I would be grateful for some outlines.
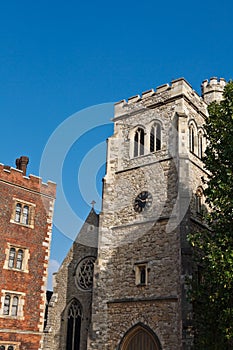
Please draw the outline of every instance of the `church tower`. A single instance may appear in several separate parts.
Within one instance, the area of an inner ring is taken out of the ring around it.
[[[200,230],[205,226],[202,216],[204,207],[203,192],[201,177],[205,175],[202,159],[205,147],[203,124],[207,113],[207,104],[182,77],[158,88],[116,103],[114,119],[114,135],[108,139],[107,164],[107,171],[103,184],[103,204],[100,216],[98,254],[94,272],[92,319],[92,328],[89,335],[88,350],[131,350],[136,348],[140,350],[159,350],[190,349],[192,342],[192,330],[191,326],[192,310],[187,300],[187,290],[184,278],[192,274],[191,251],[186,238],[189,232]],[[213,80],[210,85],[205,80],[202,93],[210,93]],[[222,90],[223,80],[215,82],[215,90]]]

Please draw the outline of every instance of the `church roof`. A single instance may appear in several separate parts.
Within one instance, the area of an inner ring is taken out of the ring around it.
[[[98,237],[99,219],[99,215],[95,212],[94,208],[92,208],[84,223],[79,232],[75,240],[75,243],[78,243],[84,245],[93,247],[97,247],[98,243]]]

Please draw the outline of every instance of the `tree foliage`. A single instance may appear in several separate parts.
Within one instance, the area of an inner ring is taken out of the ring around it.
[[[194,249],[194,253],[198,269],[197,273],[193,277],[191,283],[190,295],[194,306],[194,317],[195,349],[208,350],[218,350],[233,349],[233,180],[233,83],[231,80],[225,87],[223,96],[224,98],[220,103],[214,102],[209,105],[208,110],[209,114],[207,118],[205,127],[207,140],[207,147],[204,159],[205,168],[210,174],[204,181],[207,185],[205,193],[210,210],[206,218],[209,229],[199,233],[190,234],[189,239]]]

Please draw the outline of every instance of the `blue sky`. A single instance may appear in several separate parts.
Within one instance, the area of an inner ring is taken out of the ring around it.
[[[108,121],[113,116],[112,103],[163,84],[180,77],[185,77],[199,94],[202,80],[214,76],[223,77],[227,80],[233,77],[233,26],[232,22],[233,4],[230,0],[220,1],[169,1],[163,2],[151,1],[101,1],[95,2],[47,0],[36,1],[12,0],[0,2],[0,113],[1,119],[0,162],[14,166],[15,159],[21,155],[28,155],[30,159],[28,173],[41,174],[41,161],[43,152],[52,134],[56,137],[66,124],[65,122],[71,115],[78,124],[66,131],[66,140],[69,146],[66,154],[60,160],[63,149],[63,138],[59,139],[59,147],[55,144],[53,151],[50,155],[50,165],[43,175],[45,182],[48,177],[56,182],[57,172],[54,176],[52,167],[54,159],[61,161],[62,191],[69,206],[80,220],[74,221],[69,229],[75,236],[90,209],[89,201],[94,198],[99,206],[100,200],[94,190],[92,199],[90,191],[95,188],[101,197],[101,179],[104,173],[104,162],[105,158],[103,142],[112,132],[112,126]],[[64,231],[70,224],[69,216],[58,207],[55,212],[55,226],[58,216],[63,220],[62,228],[54,227],[51,255],[54,268],[62,261],[71,244],[71,234]],[[89,126],[80,138],[79,132],[86,123],[86,115],[93,117],[93,128]],[[69,145],[69,136],[73,133],[73,138]],[[90,170],[90,164],[97,168]],[[101,104],[103,113],[98,109]]]

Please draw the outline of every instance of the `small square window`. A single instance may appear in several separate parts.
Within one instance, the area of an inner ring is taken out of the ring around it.
[[[138,263],[134,265],[135,277],[135,284],[137,285],[141,285],[141,286],[149,284],[148,283],[148,274],[149,270],[148,267],[148,263]]]

